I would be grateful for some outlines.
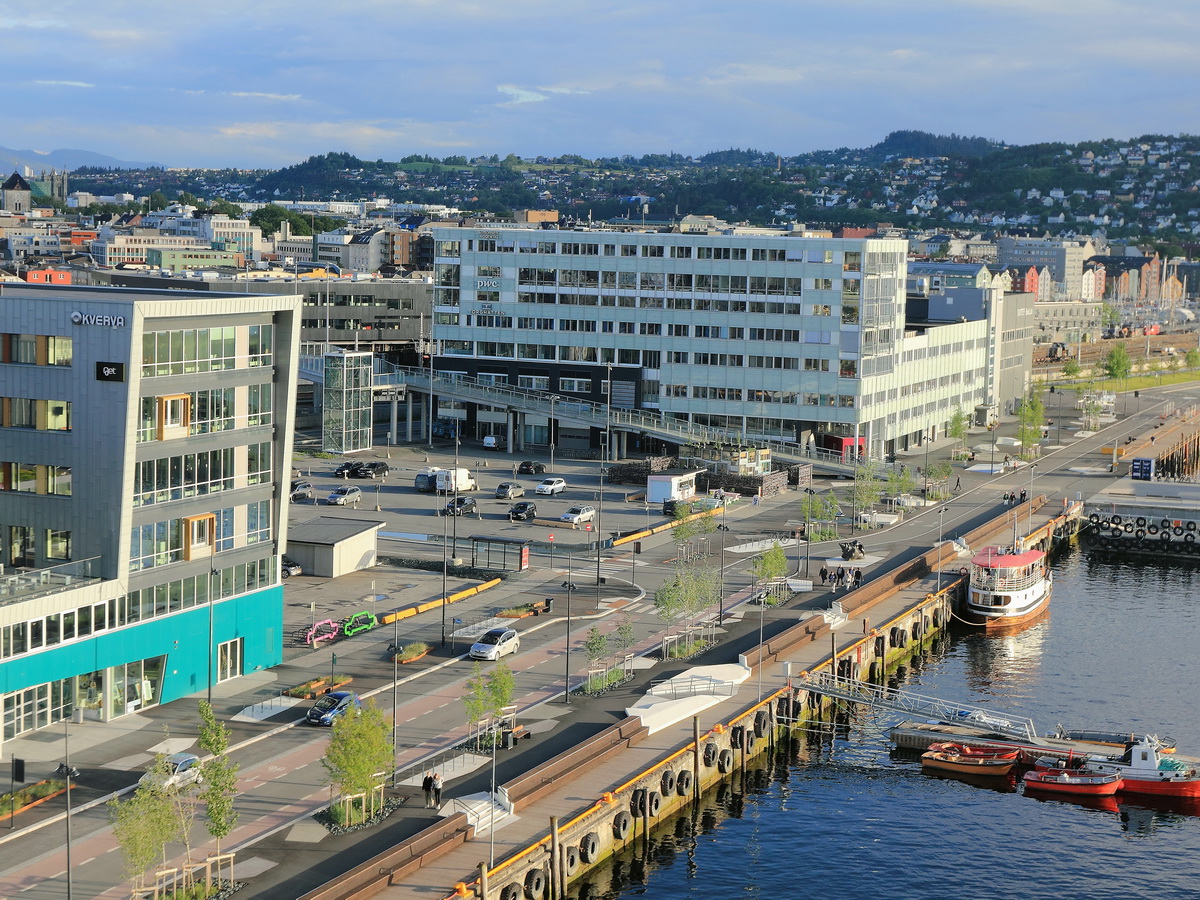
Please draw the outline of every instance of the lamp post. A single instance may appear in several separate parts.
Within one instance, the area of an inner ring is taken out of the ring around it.
[[[66,780],[66,860],[67,894],[68,900],[73,900],[73,883],[71,853],[72,847],[71,814],[71,780],[79,776],[80,772],[69,764],[69,735],[65,721],[64,723],[64,762],[60,763],[55,771],[56,775]]]
[[[567,581],[563,583],[566,590],[566,631],[565,654],[564,691],[564,703],[569,704],[570,700],[569,688],[570,670],[571,615],[571,597],[575,586],[572,581],[572,575],[573,553],[568,553],[568,568]]]
[[[806,546],[805,555],[805,566],[804,573],[806,578],[809,576],[811,543],[809,532],[811,513],[811,507],[812,499],[815,495],[816,491],[810,488],[805,488],[803,492],[807,495],[805,499],[805,542]]]
[[[937,590],[939,594],[941,590],[942,564],[943,519],[945,510],[945,506],[940,506],[938,512],[939,529],[938,538],[938,559],[937,582]]]
[[[548,432],[550,456],[550,471],[552,474],[555,470],[555,426],[556,422],[555,415],[555,405],[558,398],[557,395],[550,395],[550,418],[548,424]]]
[[[392,775],[392,787],[395,788],[397,784],[397,771],[396,758],[398,751],[398,657],[400,648],[399,641],[399,609],[394,609],[393,614],[394,633],[392,645],[393,669],[393,688],[392,692],[393,708],[392,742],[393,746]]]
[[[994,467],[996,444],[996,429],[999,423],[993,420],[988,426],[991,437],[991,451],[990,474],[995,475]]]
[[[441,646],[446,647],[446,604],[448,573],[448,564],[447,525],[446,521],[447,515],[447,510],[442,508],[441,513],[443,520],[443,549],[441,623]]]
[[[719,529],[721,532],[721,543],[720,574],[721,580],[719,596],[719,602],[718,625],[723,624],[724,612],[725,578],[725,568],[724,564],[726,540],[726,536],[728,532],[728,527],[726,523],[726,516],[727,506],[722,505],[722,519]]]
[[[1028,499],[1029,514],[1029,528],[1032,529],[1032,505],[1033,493],[1034,471],[1037,467],[1037,463],[1030,463],[1030,483]]]

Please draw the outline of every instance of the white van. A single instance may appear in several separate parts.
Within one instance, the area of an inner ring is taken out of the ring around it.
[[[506,441],[505,437],[496,435],[488,435],[483,438],[483,445],[484,449],[493,450],[504,450],[506,446]]]
[[[451,468],[439,471],[436,475],[436,490],[441,493],[472,491],[478,490],[478,484],[472,473],[467,468]]]

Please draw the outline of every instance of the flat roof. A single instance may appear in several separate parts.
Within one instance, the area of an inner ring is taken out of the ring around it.
[[[288,527],[288,542],[332,545],[372,531],[377,531],[385,525],[384,521],[347,518],[332,516],[320,516],[307,522]]]

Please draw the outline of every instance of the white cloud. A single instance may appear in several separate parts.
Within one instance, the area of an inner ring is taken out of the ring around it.
[[[289,102],[302,100],[302,96],[298,94],[280,94],[260,92],[228,92],[228,96],[243,98],[262,99],[274,101],[287,101]]]
[[[59,86],[83,88],[94,88],[95,84],[77,81],[59,80],[35,80],[33,84],[44,86]]]
[[[511,98],[505,105],[515,105],[545,101],[549,97],[544,93],[510,84],[503,84],[496,87],[497,91]]]

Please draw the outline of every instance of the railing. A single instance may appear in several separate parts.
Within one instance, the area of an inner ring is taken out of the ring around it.
[[[68,562],[40,569],[3,572],[3,566],[0,570],[0,605],[6,605],[56,593],[100,581],[100,577],[94,573],[99,564],[99,556],[86,559]]]
[[[956,704],[940,699],[822,672],[818,673],[806,673],[798,679],[800,686],[815,693],[849,701],[951,724],[973,725],[1002,734],[1018,737],[1032,742],[1038,734],[1030,718],[1007,715],[999,715],[993,710]]]

